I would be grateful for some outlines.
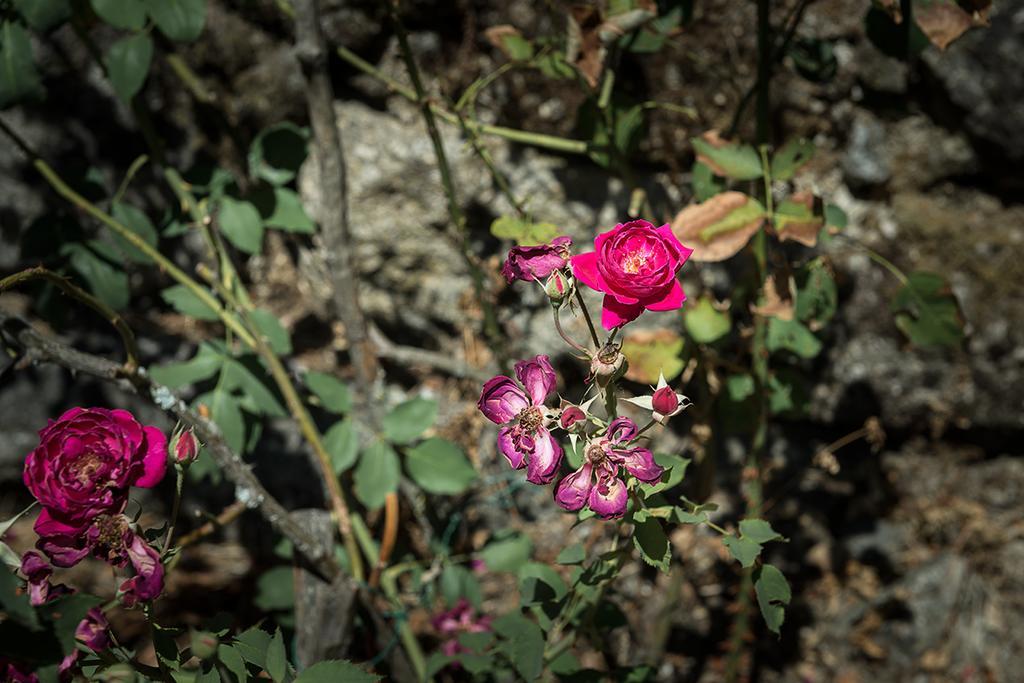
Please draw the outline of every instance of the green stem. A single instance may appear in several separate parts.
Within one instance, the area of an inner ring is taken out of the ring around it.
[[[176,462],[174,468],[176,476],[175,491],[168,529],[161,550],[162,552],[166,552],[171,546],[171,542],[180,510],[185,472],[184,468],[181,464]]]
[[[133,333],[124,320],[117,312],[95,297],[73,284],[67,279],[41,266],[37,266],[15,273],[0,280],[0,294],[17,285],[34,280],[44,280],[56,286],[73,298],[91,308],[108,321],[116,330],[120,336],[125,350],[125,368],[131,371],[138,367],[138,358],[139,354]]]
[[[593,342],[598,350],[601,346],[597,332],[584,298],[578,286],[575,287],[575,296],[587,325]]]
[[[560,306],[552,306],[554,325],[556,330],[559,335],[569,346],[583,354],[585,358],[589,358],[589,353],[587,349],[575,341],[564,332],[560,319]]]
[[[402,620],[399,625],[399,636],[408,655],[418,681],[427,681],[426,661],[422,650],[416,637],[409,624],[406,620]],[[408,562],[394,565],[382,572],[381,577],[381,587],[388,599],[396,606],[400,606],[397,585],[397,578],[401,573],[419,567],[417,562]]]

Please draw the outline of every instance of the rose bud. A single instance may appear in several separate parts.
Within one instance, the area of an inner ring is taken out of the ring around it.
[[[568,431],[577,427],[582,421],[585,425],[586,417],[586,413],[578,406],[570,404],[563,408],[559,418],[559,426],[563,429]]]
[[[573,282],[561,271],[556,269],[549,277],[544,288],[547,295],[552,305],[557,308],[572,295],[573,289]]]
[[[200,446],[199,442],[194,433],[194,428],[179,430],[172,437],[170,450],[175,462],[183,466],[188,466],[197,459]]]
[[[652,396],[652,405],[653,411],[665,415],[672,415],[679,405],[679,400],[677,395],[674,390],[667,386],[656,389]]]
[[[624,355],[620,353],[619,347],[614,344],[607,344],[593,358],[591,364],[591,372],[599,386],[603,387],[624,374],[626,369],[626,360]]]

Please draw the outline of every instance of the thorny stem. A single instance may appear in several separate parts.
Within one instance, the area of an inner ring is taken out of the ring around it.
[[[331,460],[318,430],[282,363],[261,335],[257,333],[254,338],[254,348],[266,364],[267,368],[282,394],[305,439],[311,446],[327,488],[338,527],[351,563],[352,576],[358,581],[364,580],[363,564],[352,531],[351,515],[338,479],[334,472]],[[209,276],[214,286],[225,300],[236,309],[250,329],[258,329],[250,318],[249,311],[235,298],[234,294],[212,279],[212,273],[200,265],[200,272]]]
[[[56,286],[73,298],[91,308],[107,320],[116,329],[122,340],[126,356],[124,366],[127,372],[132,372],[139,364],[138,358],[139,354],[133,333],[120,315],[100,300],[78,287],[65,278],[41,266],[37,266],[15,273],[0,280],[0,293],[25,282],[33,280],[44,280]]]
[[[483,312],[485,335],[495,344],[500,344],[502,340],[493,304],[490,300],[486,291],[484,275],[471,250],[468,227],[456,193],[454,180],[433,111],[429,103],[415,58],[408,40],[407,33],[399,15],[399,0],[388,0],[388,11],[396,32],[402,57],[415,91],[416,98],[434,150],[447,200],[449,214],[456,231],[463,257],[471,274],[477,301]]]
[[[585,358],[589,359],[590,353],[587,349],[575,341],[565,333],[561,324],[560,317],[560,306],[552,306],[554,325],[557,332],[562,339],[570,346],[582,354]]]
[[[170,515],[168,529],[161,549],[164,553],[169,549],[180,510],[185,472],[184,467],[179,463],[175,463],[174,468],[176,477],[175,486],[175,494],[172,505],[172,510]]]
[[[600,348],[601,346],[597,332],[583,296],[579,288],[575,287],[575,296],[587,325],[593,342],[596,348]]]

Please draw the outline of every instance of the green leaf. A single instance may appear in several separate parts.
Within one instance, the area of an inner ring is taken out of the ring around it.
[[[266,656],[272,636],[258,627],[253,627],[238,635],[234,640],[234,646],[246,661],[261,669],[265,669]]]
[[[217,312],[202,301],[189,289],[184,285],[178,284],[161,291],[161,298],[181,314],[200,320],[209,321],[220,320]]]
[[[307,148],[309,136],[308,130],[291,123],[285,122],[267,128],[260,132],[250,147],[248,158],[250,173],[274,185],[283,185],[294,179],[307,155]]]
[[[156,247],[159,239],[158,232],[144,212],[134,207],[120,202],[115,202],[111,208],[111,214],[113,218],[131,230],[151,246]],[[110,231],[111,236],[124,252],[127,259],[138,263],[150,263],[152,259],[115,232]]]
[[[429,438],[407,451],[405,463],[410,476],[422,489],[434,494],[453,495],[464,492],[477,477],[477,473],[461,448],[455,443],[439,438]]]
[[[640,488],[645,497],[653,495],[673,488],[682,482],[691,460],[673,454],[658,452],[654,454],[655,462],[667,470],[662,476],[661,481],[650,484],[641,484]]]
[[[259,252],[262,244],[264,228],[259,212],[252,203],[226,196],[220,200],[220,210],[218,214],[218,223],[222,233],[230,241],[239,249],[250,254]]]
[[[153,53],[153,44],[151,39],[145,32],[121,39],[111,45],[107,52],[105,59],[108,75],[115,92],[122,101],[129,103],[142,86],[147,77]]]
[[[500,36],[502,50],[512,61],[526,61],[533,57],[534,53],[534,47],[532,43],[521,35],[511,33]]]
[[[14,0],[13,5],[30,27],[39,32],[45,32],[68,19],[72,13],[72,8],[69,0]]]
[[[202,32],[206,18],[206,0],[147,0],[147,6],[148,14],[163,34],[174,41],[188,42],[196,40]]]
[[[569,565],[576,564],[580,564],[585,560],[586,554],[584,546],[580,543],[575,543],[564,548],[556,558],[556,563]]]
[[[755,393],[755,383],[752,375],[748,374],[738,374],[736,375],[730,375],[726,380],[726,390],[730,400],[737,402],[741,402]]]
[[[787,581],[781,571],[769,564],[764,564],[755,571],[754,575],[756,596],[763,617],[769,629],[778,635],[785,618],[785,607],[791,602],[791,590]]]
[[[683,9],[681,5],[673,6],[669,11],[644,25],[634,33],[625,35],[620,40],[620,44],[628,48],[631,53],[656,53],[662,48],[672,32],[681,24],[683,16]]]
[[[947,281],[940,275],[928,272],[914,272],[909,275],[907,282],[897,293],[891,304],[897,326],[913,344],[924,348],[958,345],[963,338],[963,321],[958,304]]]
[[[374,683],[381,680],[380,676],[368,672],[351,662],[340,660],[324,660],[316,663],[306,669],[295,679],[295,683]]]
[[[751,567],[760,554],[762,549],[761,545],[750,538],[733,536],[725,536],[723,541],[733,558],[740,562],[741,566],[745,568]]]
[[[146,6],[144,0],[91,0],[91,4],[95,13],[108,24],[116,28],[128,30],[138,30],[144,28],[146,16]]]
[[[731,321],[729,315],[715,309],[710,298],[704,296],[694,305],[685,310],[684,323],[687,331],[693,340],[702,344],[710,344],[727,335],[731,329]]]
[[[351,393],[347,385],[331,375],[324,373],[313,371],[304,374],[304,382],[309,390],[316,396],[324,409],[333,412],[343,414],[348,413],[352,407]]]
[[[520,246],[529,246],[546,244],[559,235],[560,231],[557,226],[551,223],[536,223],[511,216],[501,216],[492,222],[490,231],[493,236],[500,239],[512,239]]]
[[[448,564],[441,573],[440,582],[441,593],[448,608],[453,606],[463,597],[478,609],[482,601],[481,588],[479,582],[471,571],[462,566]]]
[[[724,183],[718,180],[709,166],[701,162],[695,162],[692,169],[692,182],[695,199],[699,202],[702,202],[723,191],[725,187]]]
[[[782,181],[791,179],[797,171],[813,157],[815,150],[814,143],[806,139],[796,139],[788,142],[773,155],[770,166],[772,179]]]
[[[283,417],[287,414],[285,409],[275,392],[267,384],[264,380],[266,374],[254,355],[249,355],[238,358],[225,358],[224,375],[221,383],[223,388],[228,391],[237,391],[241,393],[240,403],[251,412],[276,417]]]
[[[203,403],[210,409],[211,419],[216,423],[229,446],[238,453],[242,452],[245,445],[245,425],[240,406],[237,399],[227,391],[222,389],[204,393],[193,400],[193,407]]]
[[[222,368],[224,360],[222,356],[208,346],[203,345],[191,360],[150,367],[149,372],[153,380],[172,389],[177,389],[210,378]]]
[[[269,612],[294,609],[294,573],[292,568],[287,566],[279,566],[268,570],[261,574],[257,583],[257,594],[253,603],[262,610]]]
[[[797,416],[805,414],[809,406],[810,397],[807,386],[808,382],[798,371],[792,368],[783,367],[772,372],[768,379],[769,402],[768,406],[771,413],[779,415],[786,414]]]
[[[568,63],[563,55],[557,52],[551,52],[537,58],[534,62],[539,71],[548,78],[555,80],[561,80],[575,77],[576,72],[572,66]]]
[[[406,401],[398,405],[382,418],[382,430],[385,438],[394,443],[401,444],[407,444],[413,441],[434,424],[438,410],[438,403],[432,399],[418,397]]]
[[[832,204],[826,204],[824,212],[826,226],[842,229],[846,227],[848,222],[848,218],[845,212],[839,206]]]
[[[658,330],[642,330],[631,333],[622,341],[621,352],[626,356],[628,366],[625,377],[629,380],[645,384],[656,384],[663,373],[668,382],[681,374],[685,364],[680,356],[686,342],[681,336],[671,330],[662,329]]]
[[[324,445],[330,456],[334,472],[339,475],[354,465],[358,456],[359,436],[356,425],[351,418],[344,418],[330,427],[324,436]]]
[[[534,562],[527,562],[519,570],[519,587],[522,606],[559,601],[567,594],[568,588],[564,581],[556,570],[546,564]]]
[[[287,672],[287,657],[282,634],[278,627],[269,643],[266,655],[266,671],[276,683],[282,683]]]
[[[671,555],[671,547],[660,521],[656,518],[650,517],[645,520],[634,524],[633,544],[639,552],[642,559],[648,564],[655,567],[664,573],[668,572]]]
[[[8,20],[0,26],[0,110],[20,100],[43,97],[44,90],[34,63],[31,43],[28,34],[22,26]]]
[[[87,245],[80,243],[72,243],[64,245],[61,252],[69,255],[69,264],[82,277],[91,293],[115,310],[122,310],[130,301],[130,290],[127,274],[96,253],[101,248],[101,244],[92,240]]]
[[[27,628],[33,630],[38,630],[40,626],[36,612],[30,603],[28,593],[21,590],[21,580],[5,567],[0,567],[0,607],[7,617]]]
[[[802,358],[810,359],[818,355],[822,348],[822,344],[817,338],[805,325],[795,320],[785,320],[775,317],[769,318],[766,340],[766,346],[771,351],[787,350]]]
[[[752,518],[750,519],[744,519],[739,522],[739,531],[744,537],[748,538],[756,543],[761,544],[775,540],[786,540],[773,529],[767,521],[760,519]]]
[[[272,350],[279,355],[287,355],[293,351],[289,334],[276,316],[266,309],[255,309],[249,313],[252,320],[258,330],[267,340]]]
[[[749,145],[731,144],[725,143],[717,147],[706,140],[694,137],[691,141],[698,155],[698,160],[708,164],[716,174],[724,175],[737,180],[753,180],[761,177],[763,172],[760,157],[756,149]]]
[[[225,644],[218,645],[218,658],[228,671],[234,675],[235,679],[238,683],[245,683],[249,678],[248,673],[244,659],[237,649]]]
[[[772,217],[775,228],[781,241],[793,240],[809,247],[816,246],[818,236],[825,224],[823,205],[820,199],[809,193],[800,193],[793,195],[778,204]]]
[[[490,632],[482,632],[476,633],[470,632],[459,634],[457,639],[459,644],[475,653],[483,653],[486,649],[494,640],[494,634]]]
[[[804,322],[812,322],[819,325],[827,323],[833,316],[837,310],[838,295],[835,282],[823,260],[819,258],[812,261],[803,269],[802,276],[803,283],[797,289],[795,312],[798,319]]]
[[[311,234],[316,231],[316,226],[303,207],[300,197],[296,192],[284,187],[262,185],[252,195],[251,200],[258,210],[266,227],[271,228],[276,228],[295,233]]]
[[[400,479],[400,468],[398,456],[389,444],[382,440],[375,440],[362,453],[354,475],[355,491],[357,496],[368,508],[375,509],[383,505],[386,495],[396,490]]]
[[[90,609],[104,602],[98,597],[81,593],[60,597],[36,609],[38,614],[51,621],[54,625],[53,631],[59,641],[63,651],[67,653],[73,651],[76,647],[75,630]]]
[[[532,543],[527,536],[516,533],[511,533],[492,540],[479,554],[489,571],[502,572],[516,572],[529,558],[532,552]]]
[[[520,676],[527,681],[532,681],[538,678],[543,670],[544,636],[539,626],[521,615],[514,613],[504,615],[493,622],[494,631],[504,638],[506,642],[502,644],[502,648]]]

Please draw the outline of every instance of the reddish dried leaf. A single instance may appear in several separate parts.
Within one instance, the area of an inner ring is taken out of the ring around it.
[[[567,55],[568,59],[580,72],[591,87],[596,88],[602,71],[606,50],[599,35],[602,24],[599,10],[595,6],[583,5],[576,5],[571,8],[569,18],[570,48]]]
[[[691,259],[705,262],[725,260],[739,252],[764,223],[763,207],[755,200],[739,192],[729,191],[713,196],[704,202],[686,207],[673,220],[672,231],[684,245],[694,249]],[[706,235],[707,229],[723,225],[730,217],[745,216],[750,217],[735,228],[717,232],[711,236]]]
[[[816,198],[811,192],[800,192],[794,194],[788,199],[780,204],[775,213],[775,229],[780,241],[793,240],[811,248],[816,245],[818,235],[824,224],[824,219],[820,199]]]
[[[934,45],[943,50],[951,43],[958,38],[974,24],[971,15],[950,0],[946,2],[915,3],[913,15],[915,21],[923,32]]]

